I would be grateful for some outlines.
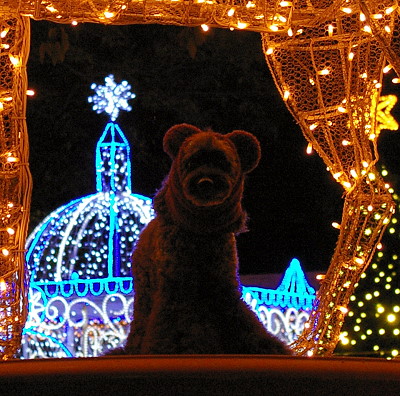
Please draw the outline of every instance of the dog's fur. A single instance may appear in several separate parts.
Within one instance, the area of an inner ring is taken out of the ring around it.
[[[260,157],[260,147],[256,138],[247,132],[237,131],[224,135],[210,131],[203,131],[186,123],[171,128],[164,137],[164,149],[173,160],[170,172],[154,199],[155,219],[151,221],[141,234],[133,255],[134,297],[134,316],[127,342],[121,353],[134,354],[289,354],[288,348],[267,332],[256,316],[242,299],[238,277],[238,264],[235,235],[245,229],[246,215],[241,206],[244,180],[244,175],[256,167]]]

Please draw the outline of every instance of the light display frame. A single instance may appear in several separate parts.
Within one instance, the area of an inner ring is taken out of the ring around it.
[[[1,49],[5,61],[0,81],[1,95],[1,128],[7,131],[0,143],[11,142],[0,154],[7,175],[0,180],[5,186],[0,201],[4,219],[14,218],[13,233],[2,239],[0,276],[8,286],[6,299],[8,303],[2,305],[2,333],[0,339],[1,354],[4,358],[11,357],[18,347],[26,314],[23,248],[26,235],[30,201],[31,180],[28,166],[27,131],[25,121],[26,63],[29,50],[29,18],[64,23],[90,22],[114,24],[152,23],[192,26],[205,25],[258,31],[262,33],[263,50],[281,96],[299,124],[306,139],[324,161],[332,175],[343,187],[345,200],[338,242],[308,325],[293,347],[297,355],[331,355],[338,340],[354,285],[368,266],[384,230],[390,221],[395,205],[375,165],[378,159],[376,125],[376,108],[372,99],[381,93],[383,72],[388,61],[396,73],[400,72],[399,42],[400,28],[398,3],[393,0],[345,0],[305,2],[299,1],[246,1],[233,4],[229,1],[218,2],[198,0],[194,2],[172,1],[77,1],[5,0],[0,8],[2,30],[1,35]],[[6,232],[8,219],[0,227]],[[373,230],[368,236],[364,232],[367,228]],[[9,122],[10,114],[15,122]]]

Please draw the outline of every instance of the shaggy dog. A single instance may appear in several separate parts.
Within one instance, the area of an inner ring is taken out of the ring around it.
[[[256,138],[247,132],[237,131],[224,135],[210,131],[203,131],[186,123],[171,128],[164,137],[164,150],[173,160],[170,172],[154,199],[155,217],[142,232],[133,253],[134,299],[134,317],[126,345],[120,353],[131,354],[289,354],[289,350],[279,341],[267,332],[256,316],[242,299],[238,277],[238,264],[235,235],[245,229],[246,215],[242,208],[241,203],[245,175],[257,166],[260,156],[260,147]]]

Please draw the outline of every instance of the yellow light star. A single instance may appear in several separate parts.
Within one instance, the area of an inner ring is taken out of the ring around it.
[[[376,135],[380,135],[379,134],[383,129],[392,130],[398,130],[399,126],[398,122],[395,119],[391,113],[391,111],[397,102],[397,96],[393,95],[386,95],[384,96],[380,96],[376,108],[376,122],[377,120],[376,129]]]

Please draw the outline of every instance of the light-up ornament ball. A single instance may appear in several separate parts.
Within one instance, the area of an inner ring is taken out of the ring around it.
[[[96,94],[88,100],[93,104],[94,111],[107,113],[111,118],[96,146],[96,193],[76,199],[55,210],[40,223],[28,238],[26,258],[30,274],[29,305],[29,315],[24,337],[23,351],[24,357],[96,356],[118,345],[126,336],[126,325],[132,318],[133,287],[131,273],[131,255],[134,244],[141,230],[154,217],[150,198],[132,193],[130,148],[127,140],[119,126],[115,122],[120,110],[130,111],[127,101],[136,96],[129,92],[130,86],[126,81],[116,85],[112,74],[105,79],[105,86],[92,84]]]

